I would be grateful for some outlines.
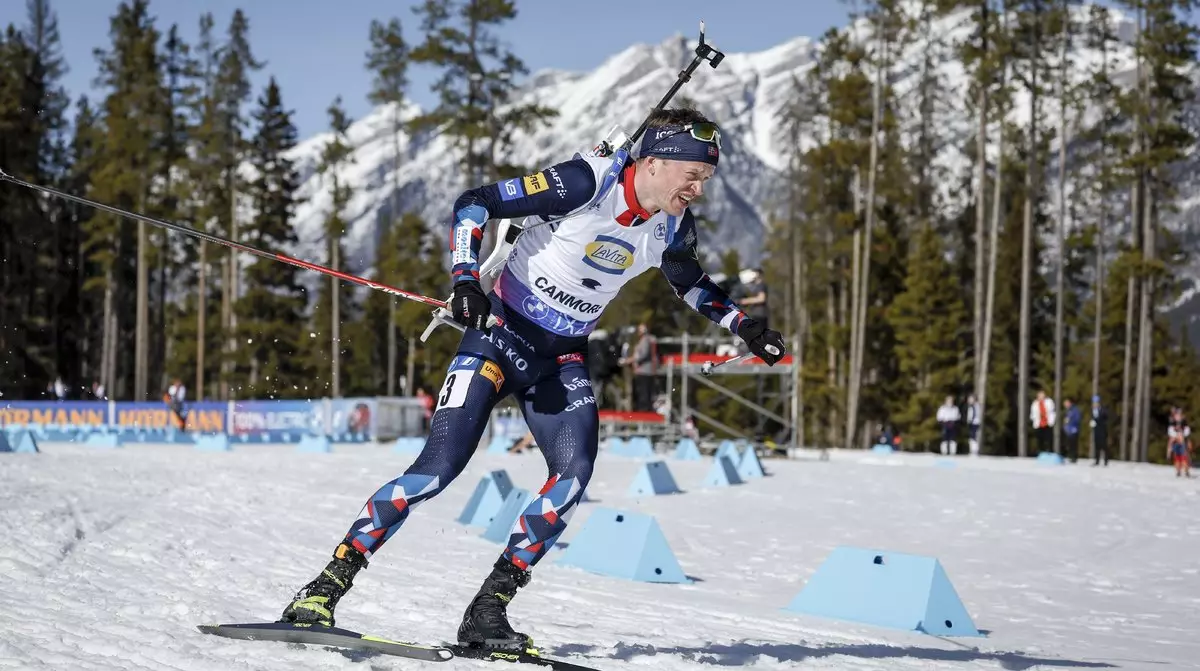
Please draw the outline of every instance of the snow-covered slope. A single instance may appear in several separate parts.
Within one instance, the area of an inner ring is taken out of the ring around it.
[[[703,64],[680,93],[721,124],[725,131],[722,164],[703,204],[703,213],[717,225],[708,235],[707,252],[730,245],[738,249],[744,262],[754,263],[762,254],[766,221],[781,205],[783,172],[790,141],[780,112],[795,95],[793,79],[803,80],[819,55],[816,38],[800,37],[757,53],[730,53],[716,70]],[[592,147],[616,124],[631,133],[692,58],[695,42],[677,34],[656,45],[639,44],[615,54],[592,72],[541,71],[528,79],[515,102],[537,102],[559,110],[560,117],[531,134],[513,132],[513,162],[539,167],[570,158],[573,153]],[[966,9],[915,27],[903,52],[893,56],[888,79],[896,91],[906,127],[905,142],[913,142],[919,121],[917,89],[927,56],[936,76],[939,99],[929,121],[938,132],[937,158],[940,206],[949,217],[968,204],[971,189],[962,187],[972,171],[966,151],[975,127],[967,102],[970,75],[956,47],[971,34],[971,16]],[[387,207],[392,179],[391,108],[381,106],[353,124],[349,132],[355,162],[341,175],[354,186],[346,260],[353,269],[368,273],[375,256],[379,213]],[[420,212],[433,227],[446,227],[454,199],[467,185],[456,166],[460,153],[441,136],[401,139],[400,208]],[[330,207],[329,191],[314,170],[327,133],[305,140],[295,151],[305,178],[303,194],[308,198],[297,214],[304,256],[322,259],[321,222]],[[1074,79],[1083,80],[1100,61],[1100,53],[1077,40],[1068,55]],[[1188,236],[1188,222],[1200,216],[1193,202],[1183,201],[1181,215],[1166,215],[1167,228]],[[1126,47],[1109,54],[1109,62],[1126,82],[1132,70],[1131,51]],[[1047,99],[1039,115],[1042,128],[1056,131],[1061,113],[1055,100]],[[1029,123],[1028,96],[1018,91],[1010,118],[1021,124]],[[871,42],[871,25],[864,19],[844,28],[855,41]],[[1117,34],[1128,41],[1133,38],[1133,23],[1115,10],[1111,16]],[[1200,166],[1189,161],[1178,178],[1185,184],[1200,180]],[[1188,278],[1200,277],[1200,261],[1192,258]],[[720,48],[720,26],[712,26],[708,38]],[[1075,20],[1086,24],[1088,7],[1077,8]],[[1120,212],[1111,236],[1124,237]],[[921,2],[908,2],[908,11],[917,16]],[[401,115],[406,118],[421,111],[409,106]],[[989,153],[995,157],[995,126]],[[1051,164],[1045,174],[1052,179],[1057,173]],[[1192,250],[1200,240],[1190,238]],[[1047,56],[1053,65],[1059,55]]]
[[[713,461],[667,462],[683,494],[644,498],[625,495],[640,462],[602,453],[588,493],[596,502],[582,504],[558,547],[548,553],[509,610],[514,623],[547,650],[601,670],[683,671],[734,667],[871,671],[1118,669],[1197,669],[1196,613],[1200,611],[1200,527],[1188,521],[1200,498],[1196,480],[1176,479],[1169,468],[1145,465],[1046,466],[1029,459],[945,459],[930,455],[883,457],[835,450],[827,463],[808,455],[790,461],[763,460],[771,476],[727,489],[700,486]],[[0,454],[0,668],[26,671],[368,669],[498,669],[494,664],[464,660],[438,665],[216,638],[195,631],[199,623],[273,619],[296,589],[318,572],[368,496],[413,460],[382,445],[337,446],[332,454],[299,454],[290,446],[239,446],[227,453],[203,452],[176,445],[132,444],[117,451],[51,443],[41,455]],[[338,624],[383,636],[437,642],[454,636],[460,616],[501,548],[455,521],[483,474],[505,468],[516,486],[536,491],[546,476],[542,457],[479,454],[449,490],[421,507],[376,556],[338,607]],[[783,610],[839,544],[938,557],[983,638],[943,638],[795,614]],[[653,515],[692,585],[646,584],[587,573],[561,564],[563,550],[601,506]]]

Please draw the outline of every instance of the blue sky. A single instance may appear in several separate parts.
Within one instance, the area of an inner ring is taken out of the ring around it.
[[[534,72],[543,68],[590,70],[621,49],[636,43],[657,43],[678,32],[694,38],[702,18],[707,23],[707,40],[727,53],[762,50],[799,35],[818,36],[830,27],[845,24],[850,5],[840,0],[611,0],[603,3],[542,0],[517,0],[518,17],[499,30],[500,37]],[[419,24],[411,9],[415,0],[150,0],[150,11],[163,33],[175,22],[189,42],[194,41],[199,15],[211,10],[222,35],[234,10],[241,7],[250,19],[252,46],[258,59],[267,65],[253,77],[258,91],[271,75],[277,78],[285,101],[303,138],[327,127],[326,109],[339,93],[353,120],[367,114],[371,76],[363,66],[370,20],[399,17],[409,43],[420,41]],[[115,12],[120,0],[50,0],[58,16],[69,72],[63,82],[73,99],[84,93],[96,99],[90,84],[96,73],[93,49],[109,46],[109,19]],[[428,107],[435,99],[428,89],[433,77],[431,71],[412,71],[410,98]],[[25,1],[1,0],[0,26],[25,24]]]

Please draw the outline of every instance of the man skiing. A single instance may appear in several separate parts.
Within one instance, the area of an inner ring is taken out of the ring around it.
[[[608,189],[603,178],[613,164],[607,157],[579,156],[524,177],[504,180],[466,191],[456,200],[450,244],[453,260],[452,318],[466,328],[439,393],[426,445],[410,467],[371,496],[319,575],[299,590],[279,621],[334,626],[334,608],[350,589],[357,573],[401,526],[413,508],[444,490],[465,468],[479,442],[495,403],[514,394],[548,465],[548,480],[514,525],[507,546],[467,608],[458,631],[459,644],[477,648],[524,651],[533,641],[509,625],[506,609],[519,588],[529,583],[532,568],[559,538],[590,480],[598,448],[598,413],[586,364],[587,336],[625,283],[655,266],[689,307],[743,339],[751,351],[772,366],[785,352],[781,334],[746,316],[702,269],[698,261],[696,223],[688,207],[714,173],[720,156],[720,130],[700,113],[689,109],[668,109],[652,114],[635,160],[627,161]],[[525,225],[490,296],[480,289],[478,256],[487,220],[524,217]],[[493,314],[500,320],[496,327],[486,325]]]

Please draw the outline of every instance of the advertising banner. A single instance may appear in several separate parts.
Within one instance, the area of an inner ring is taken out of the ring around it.
[[[15,401],[0,404],[0,425],[17,427],[31,425],[54,425],[84,427],[105,427],[109,420],[109,403],[105,401]]]
[[[172,429],[177,427],[172,411],[168,405],[162,402],[116,402],[114,427],[121,429],[141,428],[146,429]],[[186,430],[205,433],[226,433],[226,419],[228,404],[223,402],[205,402],[184,403],[183,410]]]
[[[234,403],[232,425],[229,431],[230,435],[252,435],[266,433],[325,433],[322,401],[300,400],[244,401]]]
[[[327,401],[330,414],[329,435],[338,436],[345,434],[357,435],[361,434],[370,437],[376,436],[375,426],[376,410],[377,401],[373,398],[347,398],[345,399],[331,399]]]

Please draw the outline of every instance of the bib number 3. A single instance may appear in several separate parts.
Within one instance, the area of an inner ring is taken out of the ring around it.
[[[458,408],[464,405],[471,378],[475,371],[471,370],[457,370],[450,372],[447,376],[439,393],[438,402],[435,411],[445,408]]]

